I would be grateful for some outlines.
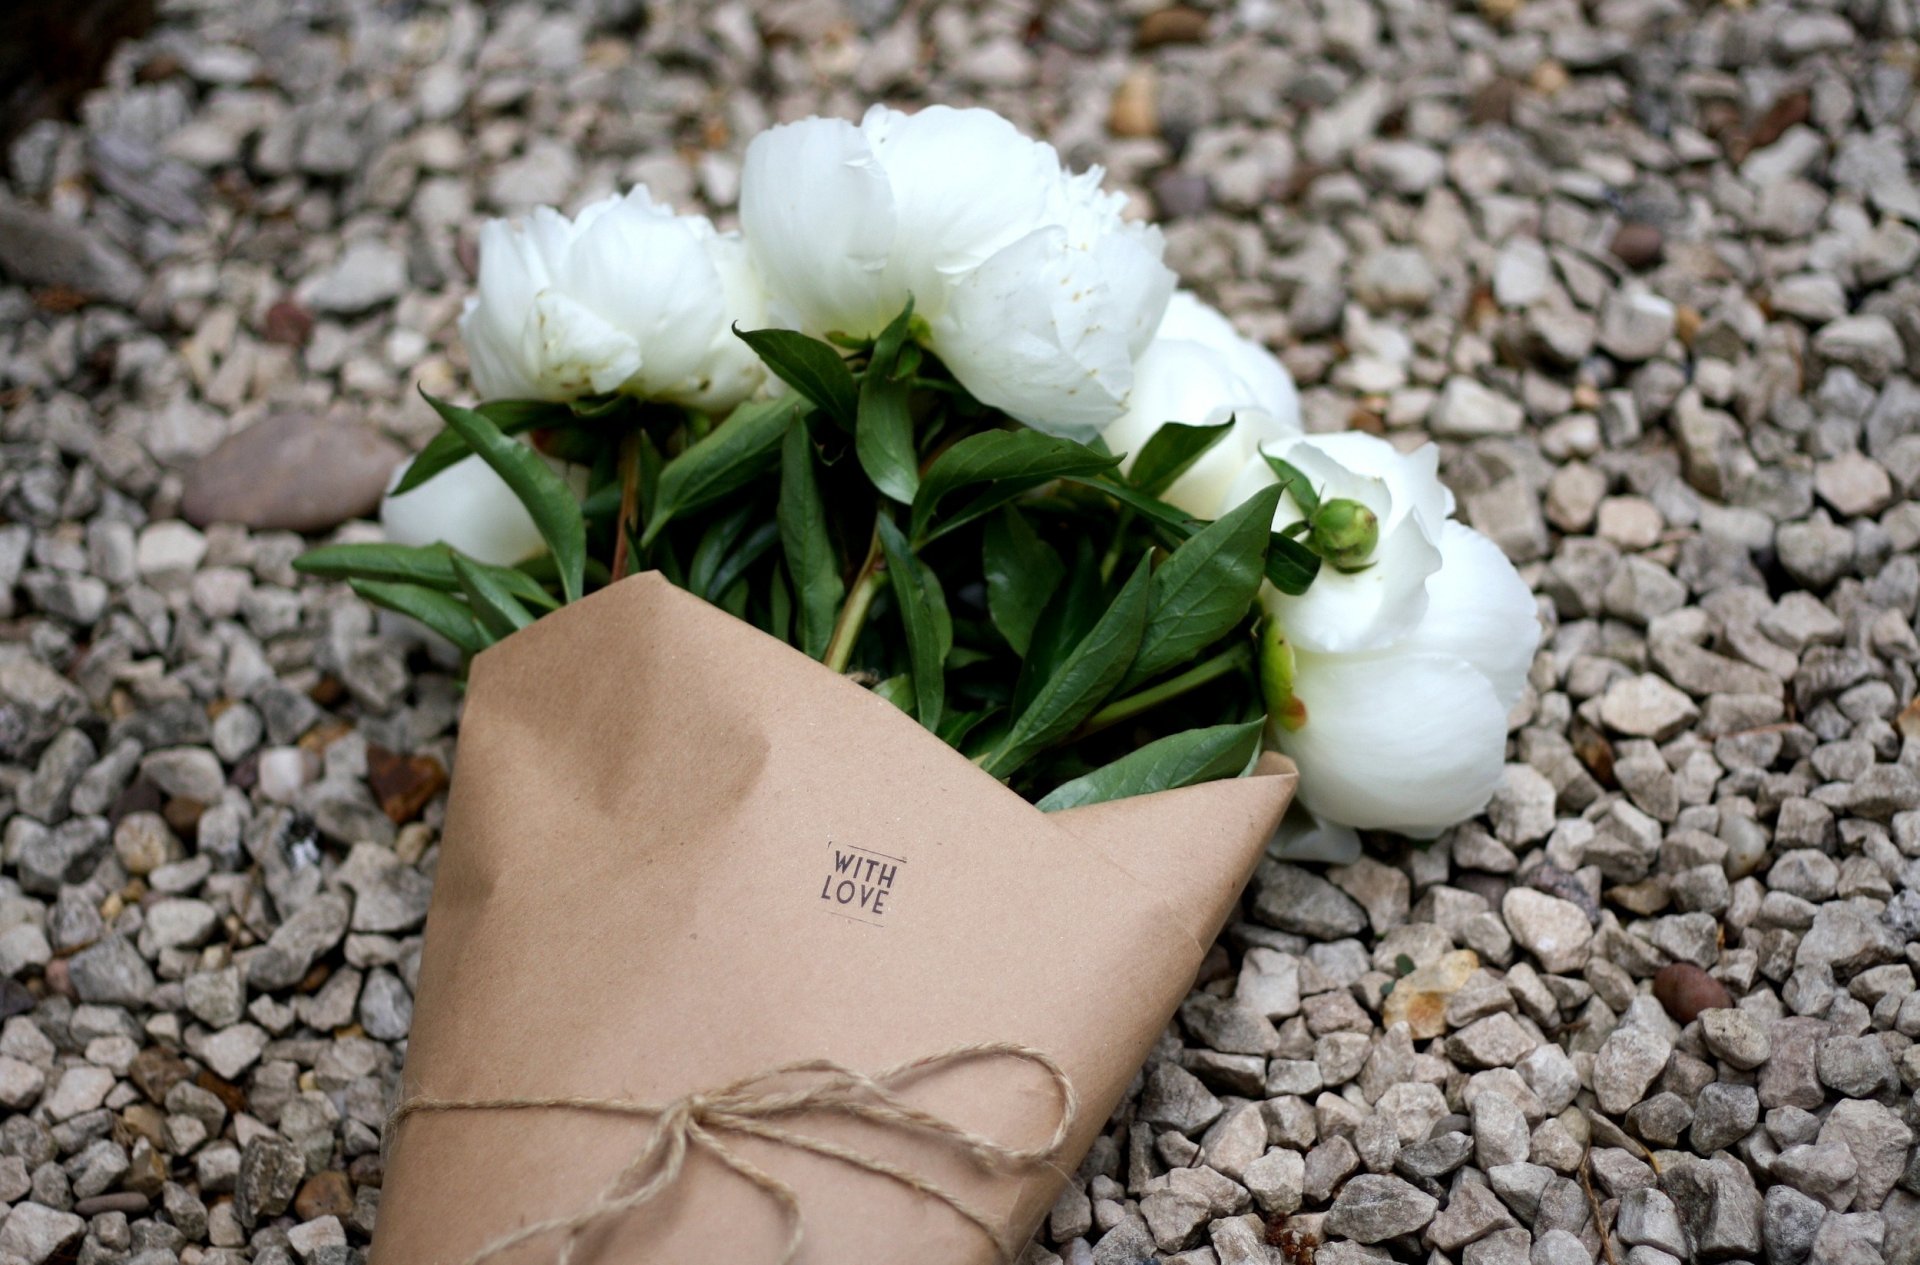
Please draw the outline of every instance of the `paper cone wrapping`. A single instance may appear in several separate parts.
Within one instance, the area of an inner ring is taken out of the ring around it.
[[[449,1098],[579,1095],[663,1102],[799,1059],[827,1058],[870,1071],[974,1041],[1016,1041],[1048,1052],[1068,1071],[1084,1102],[1060,1168],[1073,1171],[1181,1001],[1284,810],[1296,779],[1284,760],[1266,756],[1257,775],[1044,815],[885,701],[651,573],[634,577],[539,621],[475,659],[424,950],[405,1077],[407,1093]],[[647,1141],[646,1122],[548,1111],[417,1116],[406,1121],[390,1154],[373,1265],[457,1263],[503,1234],[589,1203]],[[979,1231],[934,1200],[824,1158],[742,1138],[736,1152],[793,1187],[805,1215],[804,1265],[984,1265],[997,1255]],[[582,1237],[574,1261],[651,1265],[748,1265],[777,1259],[788,1229],[776,1201],[696,1150],[683,1181],[660,1202]],[[842,1119],[808,1117],[801,1127],[913,1170],[1002,1219],[1015,1242],[1032,1233],[1058,1193],[1062,1172],[987,1175],[935,1140]],[[946,1070],[913,1083],[907,1098],[963,1127],[1023,1147],[1044,1142],[1060,1116],[1050,1081],[1037,1070],[994,1062]],[[557,1241],[522,1246],[501,1261],[553,1261]]]

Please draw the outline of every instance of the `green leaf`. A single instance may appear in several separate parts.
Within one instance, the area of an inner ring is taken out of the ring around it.
[[[776,567],[769,570],[768,621],[764,630],[780,641],[792,644],[792,626],[793,600],[790,587],[782,570]]]
[[[951,625],[943,596],[934,577],[912,554],[903,533],[884,513],[876,521],[886,559],[889,579],[904,627],[912,670],[916,717],[928,730],[938,730],[944,699],[944,659],[951,642]]]
[[[1208,426],[1170,422],[1160,427],[1141,448],[1135,457],[1128,476],[1134,487],[1151,496],[1159,496],[1208,451],[1226,437],[1233,428],[1234,420],[1230,418],[1220,424]]]
[[[450,548],[442,542],[419,547],[373,542],[319,546],[294,559],[293,568],[299,572],[328,579],[361,579],[385,582],[416,584],[447,591],[460,587],[452,568]]]
[[[447,592],[460,591],[461,585],[452,564],[452,550],[442,542],[418,547],[372,542],[320,546],[300,556],[292,564],[297,571],[331,579],[358,579],[382,582],[415,584]],[[518,568],[497,567],[468,560],[470,565],[482,570],[522,602],[544,611],[557,608],[558,603],[530,574]],[[550,555],[542,555],[539,561],[550,564]]]
[[[707,585],[704,594],[708,600],[721,604],[721,599],[733,591],[737,583],[748,570],[771,550],[779,542],[779,528],[776,522],[762,522],[722,562]]]
[[[1290,463],[1282,459],[1263,453],[1262,457],[1279,479],[1280,484],[1293,499],[1303,515],[1310,518],[1318,509],[1320,504],[1319,497],[1305,474]]]
[[[484,414],[440,400],[422,391],[423,395],[442,417],[501,478],[524,505],[559,566],[562,592],[567,603],[578,600],[583,594],[586,554],[585,525],[580,506],[566,482],[531,448],[506,437]]]
[[[790,423],[782,446],[781,482],[777,512],[780,539],[798,603],[798,648],[815,659],[823,659],[845,589],[838,559],[829,536],[827,517],[816,476],[812,443],[803,420],[796,418]]]
[[[1322,560],[1303,544],[1280,533],[1272,533],[1265,563],[1265,573],[1267,580],[1284,593],[1295,596],[1305,593],[1320,569]]]
[[[354,579],[349,582],[353,590],[367,601],[413,618],[445,638],[467,654],[476,654],[488,647],[493,641],[468,606],[450,594],[412,584]]]
[[[993,624],[1018,656],[1026,656],[1035,626],[1066,570],[1056,551],[1040,539],[1028,520],[1016,510],[1009,508],[989,521],[984,531],[983,562],[989,613]]]
[[[889,498],[904,504],[911,503],[919,484],[918,460],[915,448],[912,419],[908,409],[911,379],[896,372],[912,319],[912,301],[889,324],[874,342],[873,353],[860,383],[855,438],[856,457],[876,488]]]
[[[913,714],[914,700],[913,680],[909,674],[901,674],[881,680],[871,688],[873,693],[891,703],[910,716]]]
[[[909,382],[887,378],[870,369],[861,383],[855,438],[855,452],[862,468],[877,489],[892,500],[910,505],[920,484],[911,415],[908,409]]]
[[[830,344],[792,330],[774,329],[743,331],[736,326],[734,332],[751,347],[775,374],[840,424],[849,427],[855,424],[857,392],[854,378],[841,354]]]
[[[1249,722],[1192,729],[1158,739],[1098,769],[1062,784],[1036,803],[1039,810],[1051,812],[1237,776],[1258,752],[1264,725],[1264,717]]]
[[[1184,511],[1140,491],[1111,474],[1097,477],[1067,476],[1067,481],[1087,487],[1113,498],[1163,529],[1177,541],[1184,540],[1198,528],[1200,521]]]
[[[1282,493],[1278,485],[1268,485],[1177,548],[1155,572],[1150,589],[1148,621],[1138,655],[1123,685],[1135,684],[1185,662],[1238,626],[1259,593],[1272,518]]]
[[[470,455],[472,450],[462,435],[450,427],[444,429],[417,454],[389,495],[397,496],[413,490],[454,464]],[[476,405],[476,409],[494,423],[503,434],[511,435],[553,424],[570,416],[566,406],[544,401],[522,400],[495,400]]]
[[[724,423],[660,468],[641,544],[648,547],[672,518],[702,508],[746,485],[773,465],[788,426],[803,403],[798,395],[786,395],[773,400],[751,401],[740,406]]]
[[[1030,489],[1057,478],[1088,475],[1115,467],[1119,459],[1074,442],[1025,428],[979,432],[953,444],[933,462],[912,501],[911,534],[917,542],[927,538],[927,530],[942,498],[961,487],[990,482],[1005,488]]]
[[[710,523],[697,544],[687,572],[687,589],[710,602],[718,591],[714,582],[722,563],[749,529],[757,507],[751,504],[742,504]]]
[[[490,636],[497,639],[508,636],[533,622],[534,616],[492,573],[456,552],[452,557],[452,567],[467,598],[469,607]]]
[[[982,765],[992,775],[1004,779],[1037,752],[1067,736],[1102,704],[1124,677],[1139,647],[1146,621],[1150,580],[1150,557],[1146,554],[1106,611],[1015,720],[1001,744]]]
[[[1090,540],[1080,537],[1074,560],[1067,568],[1065,581],[1046,604],[1034,626],[1013,695],[1012,709],[1016,714],[1024,710],[1055,671],[1096,622],[1106,607],[1099,570],[1094,558]]]
[[[971,711],[946,711],[937,735],[946,745],[959,749],[975,728],[997,711],[997,707],[989,707]]]

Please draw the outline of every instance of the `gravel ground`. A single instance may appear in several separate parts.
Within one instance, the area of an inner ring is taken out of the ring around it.
[[[397,452],[431,428],[411,386],[458,391],[464,361],[452,335],[481,215],[589,198],[633,181],[728,216],[745,138],[773,120],[882,100],[989,104],[1109,172],[1165,223],[1176,268],[1284,355],[1303,384],[1310,427],[1435,437],[1466,517],[1522,564],[1550,629],[1515,721],[1508,780],[1483,821],[1340,868],[1268,863],[1129,1101],[1053,1212],[1029,1265],[1307,1265],[1403,1260],[1472,1265],[1673,1265],[1676,1259],[1861,1265],[1919,1259],[1920,651],[1913,624],[1920,587],[1920,185],[1914,174],[1916,14],[1908,0],[1775,4],[1541,0],[1250,0],[1214,11],[1080,0],[898,6],[890,0],[575,6],[177,0],[84,105],[84,125],[37,124],[12,148],[0,213],[0,513],[0,1109],[0,1262],[357,1262],[378,1214],[380,1128],[401,1060],[459,703],[453,678],[340,589],[295,582],[301,538],[368,511]]]

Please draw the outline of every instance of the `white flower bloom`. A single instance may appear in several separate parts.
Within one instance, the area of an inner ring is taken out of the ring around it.
[[[730,329],[734,321],[751,328],[764,321],[764,297],[738,235],[719,235],[704,217],[675,215],[639,186],[626,195],[595,202],[570,221],[550,208],[539,208],[522,224],[491,220],[481,230],[478,291],[460,318],[476,388],[484,398],[570,399],[615,392],[724,413],[756,390],[765,374],[756,356]]]
[[[388,541],[412,547],[444,542],[479,562],[511,566],[543,551],[545,543],[526,510],[504,481],[477,455],[456,462],[412,491],[384,499],[379,514]],[[407,467],[404,463],[395,471],[389,487],[400,480]]]
[[[1275,594],[1274,607],[1292,644],[1301,649],[1328,653],[1356,651],[1386,645],[1407,634],[1421,620],[1429,602],[1428,581],[1441,567],[1440,529],[1455,505],[1451,494],[1437,478],[1438,450],[1431,444],[1404,455],[1383,439],[1357,432],[1297,437],[1264,444],[1261,452],[1288,462],[1305,475],[1323,500],[1349,498],[1370,508],[1378,519],[1379,541],[1370,567],[1349,574],[1324,566],[1307,593],[1298,597]],[[1257,454],[1243,469],[1221,511],[1237,504],[1278,478],[1266,460]],[[1284,496],[1276,513],[1273,527],[1278,531],[1303,517],[1291,496]]]
[[[974,396],[1041,430],[1089,437],[1119,413],[1132,377],[1132,359],[1146,346],[1173,286],[1157,228],[1121,220],[1122,196],[1101,192],[1099,169],[1071,177],[1052,146],[1023,137],[1011,123],[990,111],[933,106],[910,115],[875,105],[858,124],[816,117],[764,131],[749,145],[742,178],[741,215],[750,252],[767,287],[773,320],[813,334],[875,335],[913,299],[930,347]]]
[[[1162,494],[1163,499],[1197,517],[1213,518],[1233,506],[1225,503],[1238,475],[1258,456],[1261,445],[1301,434],[1298,393],[1285,367],[1266,348],[1240,335],[1225,317],[1188,291],[1177,291],[1170,300],[1155,336],[1135,365],[1126,411],[1102,433],[1110,451],[1127,454],[1121,469],[1130,470],[1134,456],[1166,422],[1213,426],[1233,418],[1236,427],[1204,454]]]
[[[1503,774],[1508,715],[1520,698],[1540,635],[1533,598],[1507,558],[1487,539],[1457,522],[1444,521],[1438,537],[1439,566],[1423,581],[1424,610],[1412,628],[1388,644],[1345,654],[1294,648],[1291,692],[1304,712],[1304,724],[1269,726],[1269,740],[1301,768],[1299,802],[1319,819],[1355,827],[1428,837],[1483,810]],[[1290,636],[1289,621],[1301,608],[1268,589],[1266,608]]]

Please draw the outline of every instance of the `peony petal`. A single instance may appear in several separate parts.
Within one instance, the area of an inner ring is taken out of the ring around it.
[[[1053,146],[1025,137],[1011,122],[989,110],[931,106],[910,114],[876,105],[865,114],[859,129],[888,179],[898,226],[887,268],[888,281],[916,295],[916,309],[929,318],[943,309],[951,280],[974,270],[999,251],[1047,223],[1048,189],[1061,178],[1061,162]]]
[[[1442,566],[1427,582],[1428,608],[1418,627],[1396,650],[1451,654],[1471,663],[1490,680],[1501,706],[1509,710],[1520,700],[1541,636],[1536,604],[1531,591],[1503,552],[1487,538],[1460,523],[1445,522],[1439,542]]]
[[[1232,414],[1235,429],[1184,473],[1166,493],[1165,500],[1198,517],[1216,518],[1240,502],[1226,503],[1249,460],[1258,460],[1264,469],[1270,470],[1258,456],[1261,445],[1296,433],[1284,418],[1259,407],[1236,407]]]
[[[1436,504],[1433,489],[1439,486],[1422,454],[1404,456],[1383,441],[1360,433],[1303,437],[1266,446],[1264,451],[1285,459],[1305,474],[1324,500],[1343,497],[1365,503],[1380,519],[1380,539],[1370,565],[1353,573],[1324,567],[1303,596],[1267,593],[1267,607],[1296,646],[1313,652],[1342,653],[1387,647],[1412,632],[1427,609],[1426,581],[1441,567],[1437,521],[1430,531],[1423,508]],[[1273,521],[1277,530],[1299,520],[1303,515],[1291,497],[1284,497]]]
[[[639,197],[622,200],[604,210],[578,236],[556,274],[557,289],[637,345],[640,355],[638,371],[626,385],[631,393],[656,398],[677,390],[703,374],[705,358],[725,320],[724,293],[706,244],[712,230],[704,219],[678,217],[646,200],[644,190],[635,190]]]
[[[480,561],[497,565],[513,565],[544,550],[543,540],[523,505],[496,473],[477,456],[470,456],[452,465],[416,489],[397,497],[385,498],[379,516],[389,542],[415,546],[443,542]],[[406,467],[398,468],[388,486],[398,481]]]
[[[1497,785],[1504,767],[1507,713],[1484,674],[1465,660],[1441,654],[1392,654],[1376,656],[1331,656],[1296,654],[1295,694],[1305,705],[1307,722],[1296,731],[1270,726],[1269,741],[1300,766],[1299,802],[1319,817],[1361,829],[1391,830],[1426,838],[1483,810]]]
[[[532,319],[526,332],[525,349],[529,362],[540,366],[540,381],[563,399],[616,391],[641,367],[641,352],[636,340],[612,326],[577,301],[554,289],[547,289],[535,299]]]
[[[861,336],[875,334],[904,307],[908,290],[886,271],[897,236],[896,205],[886,172],[859,128],[843,120],[812,118],[763,131],[748,146],[742,175],[741,218],[750,252],[765,282],[774,319],[816,334],[834,330]]]
[[[948,311],[932,320],[932,345],[964,387],[981,400],[1045,432],[1089,441],[1118,416],[1131,379],[1132,362],[1123,335],[1107,321],[1107,294],[1091,255],[1065,249],[1063,229],[1041,229],[1002,251],[956,286]]]
[[[1236,429],[1209,450],[1163,494],[1169,502],[1199,517],[1215,518],[1245,497],[1226,503],[1261,444],[1299,435],[1298,402],[1289,376],[1270,354],[1239,336],[1225,319],[1187,290],[1173,293],[1154,339],[1136,362],[1126,410],[1102,435],[1112,451],[1128,454],[1122,469],[1130,469],[1132,456],[1167,422],[1206,426],[1236,418]],[[1266,372],[1265,360],[1278,375],[1279,390]],[[1273,479],[1247,485],[1245,496]],[[1252,369],[1252,379],[1241,370]]]

